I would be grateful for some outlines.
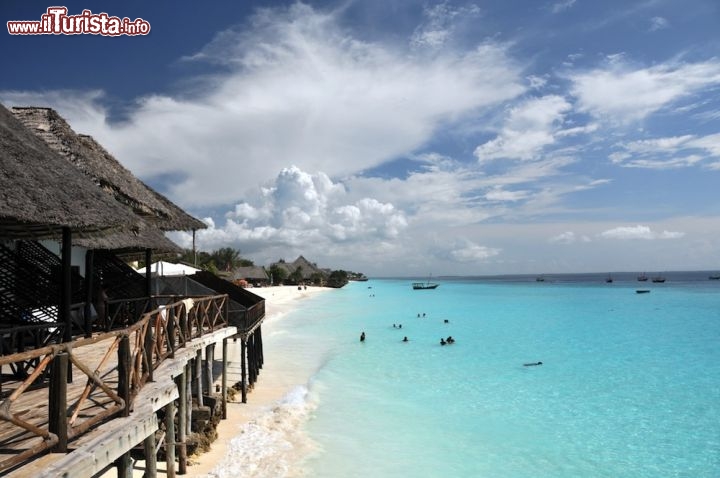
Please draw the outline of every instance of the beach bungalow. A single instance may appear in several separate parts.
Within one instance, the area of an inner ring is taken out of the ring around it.
[[[228,294],[208,288],[203,295],[152,295],[151,273],[143,277],[125,263],[131,258],[144,258],[149,267],[153,255],[176,254],[180,249],[163,235],[162,230],[196,230],[206,226],[139,181],[90,137],[77,135],[57,113],[47,108],[15,108],[12,113],[0,105],[0,189],[3,193],[0,214],[0,401],[0,476],[33,476],[41,470],[49,476],[95,476],[116,465],[120,476],[129,476],[132,468],[131,449],[139,444],[144,445],[147,476],[155,476],[156,439],[163,436],[169,476],[174,476],[176,458],[180,474],[186,471],[191,425],[196,416],[212,415],[212,410],[225,410],[227,397],[226,367],[222,368],[221,395],[212,396],[214,345],[222,341],[225,364],[227,339],[242,336],[244,385],[246,369],[255,376],[262,363],[260,326],[265,307],[255,304],[252,333],[239,336],[239,328],[228,324]]]
[[[290,263],[282,261],[271,264],[270,268],[275,267],[285,270],[286,276],[286,282],[292,284],[306,283],[320,285],[324,284],[328,274],[321,269],[314,263],[312,263],[301,255],[296,260]]]
[[[248,266],[246,267],[238,267],[233,270],[230,279],[233,283],[237,283],[243,280],[247,283],[255,287],[260,287],[268,285],[271,282],[268,274],[264,267],[258,266]]]

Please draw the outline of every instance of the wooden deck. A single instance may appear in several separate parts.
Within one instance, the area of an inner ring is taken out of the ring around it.
[[[0,476],[17,477],[92,477],[103,471],[158,429],[157,411],[179,398],[178,388],[175,379],[184,373],[189,362],[196,359],[208,345],[220,343],[237,334],[237,328],[227,326],[225,296],[215,296],[190,303],[182,301],[145,315],[142,321],[126,329],[11,356],[0,357],[0,371],[4,372],[0,406]],[[19,359],[32,362],[28,377],[21,380],[10,375],[10,365]],[[72,382],[57,379],[67,377],[62,362],[71,371]]]

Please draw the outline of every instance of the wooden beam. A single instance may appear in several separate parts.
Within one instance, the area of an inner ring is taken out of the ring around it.
[[[144,453],[146,465],[145,469],[144,478],[157,478],[157,463],[156,444],[156,440],[155,433],[151,433],[143,442],[144,448]]]
[[[228,342],[226,337],[222,342],[222,386],[222,418],[227,420],[227,379],[228,357]]]

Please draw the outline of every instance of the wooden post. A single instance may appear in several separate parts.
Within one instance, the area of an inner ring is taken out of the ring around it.
[[[67,420],[67,378],[69,357],[67,353],[63,352],[57,354],[53,359],[51,374],[51,380],[49,394],[49,431],[57,436],[59,440],[53,451],[59,453],[66,453],[68,441]]]
[[[222,418],[227,420],[227,378],[228,356],[228,349],[227,338],[223,339],[222,358]]]
[[[187,395],[187,387],[188,365],[186,365],[184,372],[180,375],[178,385],[179,393],[177,442],[179,447],[178,473],[182,475],[186,474],[187,470],[186,425],[188,404]]]
[[[202,371],[202,350],[198,349],[196,355],[194,363],[195,378],[196,398],[198,407],[202,407],[204,405],[203,400],[203,394]]]
[[[175,478],[175,445],[176,441],[175,420],[176,411],[175,402],[172,401],[165,406],[165,420],[166,430],[165,443],[166,451],[167,473],[167,478]]]
[[[152,432],[144,441],[144,453],[146,465],[144,474],[144,478],[157,478],[157,464],[156,443],[156,439],[155,432]]]
[[[90,338],[92,335],[92,318],[91,316],[93,300],[94,282],[94,250],[87,250],[85,257],[85,298],[84,319],[85,337]]]
[[[144,340],[144,353],[146,354],[148,366],[147,367],[148,378],[148,382],[154,382],[154,377],[153,370],[154,372],[153,357],[154,339],[153,334],[154,328],[153,330],[152,322],[149,322]]]
[[[149,249],[145,249],[145,260],[146,278],[145,276],[146,282],[146,294],[149,299],[152,295],[152,277],[151,270],[152,250],[148,248]]]
[[[241,391],[242,403],[247,403],[247,367],[246,352],[247,354],[246,338],[241,336]]]
[[[192,241],[193,261],[193,266],[197,266],[196,242],[196,229],[192,229]]]
[[[215,343],[207,345],[205,353],[205,363],[204,361],[205,369],[205,389],[208,395],[212,395],[214,380],[213,371],[214,355]]]
[[[61,291],[59,313],[59,322],[63,323],[65,327],[63,338],[64,343],[72,341],[72,334],[71,299],[72,292],[71,275],[71,267],[72,237],[71,231],[69,227],[62,227],[62,233],[61,256]]]
[[[170,351],[170,359],[175,358],[174,352],[176,348],[175,325],[175,307],[172,307],[165,309],[167,312],[167,327],[168,341],[167,345]]]
[[[261,369],[264,364],[264,357],[263,346],[262,337],[261,326],[259,325],[256,330],[257,341],[258,345],[259,361],[259,369],[260,367]]]
[[[127,417],[130,413],[130,386],[131,380],[130,376],[131,372],[131,353],[129,336],[123,335],[120,340],[118,348],[118,395],[125,401],[125,405],[122,416]]]
[[[129,451],[122,455],[116,460],[117,472],[118,478],[132,478],[133,472],[133,462]]]

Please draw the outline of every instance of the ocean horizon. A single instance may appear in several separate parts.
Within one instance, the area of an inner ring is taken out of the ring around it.
[[[536,282],[536,275],[436,278],[438,289],[414,291],[409,284],[419,278],[374,279],[309,298],[293,311],[263,329],[267,363],[256,386],[263,387],[264,374],[283,375],[293,383],[285,397],[244,428],[231,442],[229,457],[209,476],[298,477],[378,476],[405,477],[715,477],[720,466],[720,316],[720,281],[708,280],[713,271],[665,272],[666,283],[637,282],[637,273],[613,274],[613,283],[605,283],[606,274],[544,274],[545,282]],[[456,339],[453,345],[439,345],[449,335]],[[638,288],[651,292],[637,295]]]

